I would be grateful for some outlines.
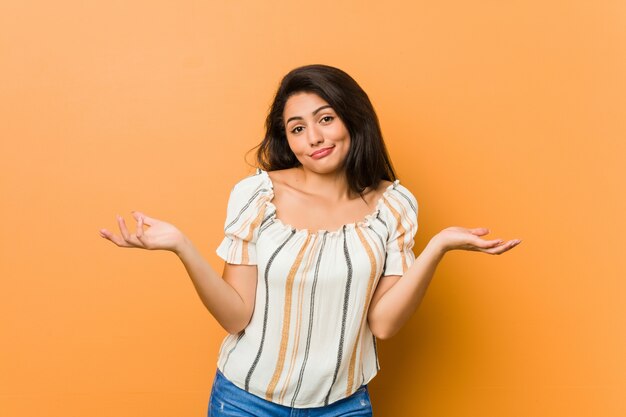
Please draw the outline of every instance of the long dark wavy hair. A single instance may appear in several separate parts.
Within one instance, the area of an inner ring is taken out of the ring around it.
[[[294,68],[281,81],[265,122],[266,133],[264,138],[258,146],[256,157],[258,165],[266,171],[270,171],[296,167],[301,165],[288,145],[283,118],[283,113],[286,102],[294,94],[304,92],[316,94],[329,103],[346,126],[350,136],[350,146],[344,166],[349,188],[360,195],[368,187],[377,188],[381,180],[395,181],[396,176],[383,139],[377,115],[366,93],[351,76],[337,68],[325,65],[317,64]]]

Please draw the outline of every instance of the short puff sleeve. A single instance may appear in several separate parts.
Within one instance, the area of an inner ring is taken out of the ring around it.
[[[217,255],[231,264],[252,265],[257,265],[256,248],[256,243],[266,207],[266,202],[270,197],[271,189],[258,169],[256,174],[243,179],[236,184],[231,191],[228,202],[226,219],[224,228],[225,236],[216,250]]]
[[[416,199],[412,193],[405,187],[396,182],[392,190],[384,196],[384,210],[381,214],[385,221],[389,232],[386,244],[386,258],[383,275],[397,275],[402,276],[415,260],[415,256],[412,250],[414,243],[414,237],[418,228],[417,216],[418,212],[418,204]]]

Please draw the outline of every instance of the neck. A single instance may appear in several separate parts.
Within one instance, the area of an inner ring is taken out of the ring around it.
[[[349,188],[345,171],[338,171],[326,174],[321,174],[305,169],[301,165],[299,168],[301,174],[299,180],[302,190],[313,195],[320,195],[330,200],[337,201],[344,201],[355,197]]]

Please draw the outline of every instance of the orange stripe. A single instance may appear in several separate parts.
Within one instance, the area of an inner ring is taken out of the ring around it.
[[[272,401],[275,389],[283,369],[289,337],[289,331],[291,315],[291,303],[294,279],[308,245],[311,235],[307,235],[307,239],[301,248],[292,266],[288,275],[285,288],[284,317],[279,355],[275,371],[266,392],[266,398],[268,401]]]
[[[302,313],[302,309],[304,294],[304,285],[306,281],[306,274],[310,267],[313,261],[315,249],[315,238],[311,244],[312,246],[301,276],[301,280],[298,291],[298,313],[296,325],[296,332],[293,350],[289,369],[279,397],[279,402],[282,403],[287,391],[288,386],[295,364],[297,355],[300,336]],[[317,234],[312,236],[316,238]]]
[[[255,230],[261,222],[263,218],[265,210],[258,210],[258,213],[256,217],[250,225],[249,229],[248,234],[243,240],[242,251],[242,264],[249,264],[249,259],[248,246],[253,237]],[[264,206],[264,200],[262,198],[259,203]]]
[[[414,225],[411,221],[411,216],[407,212],[407,208],[403,201],[400,201],[398,196],[390,195],[396,201],[399,206],[402,213],[401,214],[402,218],[406,219],[409,223],[408,229],[405,229],[407,233],[413,229]],[[403,258],[403,274],[407,270],[409,266],[407,261],[405,248],[407,243],[406,240],[406,236],[403,235],[401,250],[403,255],[402,260]]]
[[[381,246],[380,248],[378,244],[374,244],[376,245],[373,245],[375,250],[378,257],[377,259],[382,259],[384,262],[384,255],[381,251]],[[383,245],[382,250],[385,250],[384,246]],[[376,232],[374,231],[372,232],[376,234]]]
[[[354,377],[357,349],[360,343],[361,332],[366,318],[368,309],[372,294],[372,291],[377,273],[376,263],[376,259],[372,249],[359,227],[354,228],[368,256],[370,263],[370,274],[366,293],[367,295],[366,301],[364,305],[358,332],[353,348],[349,364],[348,377],[348,382],[346,391],[346,395],[349,396],[352,392],[355,376]],[[362,348],[361,350],[361,358],[362,356]]]
[[[400,203],[400,207],[403,213],[401,214],[389,203],[386,197],[383,197],[385,205],[387,206],[392,213],[396,221],[397,225],[398,236],[397,241],[399,251],[401,255],[403,271],[404,273],[408,267],[405,254],[403,249],[404,245],[404,237],[406,230],[402,223],[402,218],[406,213]]]
[[[249,225],[250,225],[248,233],[247,240],[251,240],[256,225],[260,222],[259,217],[263,218],[262,217],[265,211],[264,207],[261,211],[260,209],[265,203],[268,198],[267,196],[263,196],[256,201],[257,205],[257,217],[254,219],[252,224],[248,223],[247,218],[245,218],[241,221],[238,229],[230,233],[237,237],[241,235],[244,229]],[[235,244],[231,248],[230,259],[236,259],[236,254],[240,244],[242,248],[242,263],[246,264],[249,262],[248,251],[247,247],[248,243],[246,240],[242,239],[240,240],[234,240]]]

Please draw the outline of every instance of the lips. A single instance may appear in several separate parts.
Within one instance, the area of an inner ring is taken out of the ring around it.
[[[333,147],[329,147],[317,150],[312,154],[310,156],[315,159],[318,159],[323,157],[331,153],[334,148],[334,145]]]

